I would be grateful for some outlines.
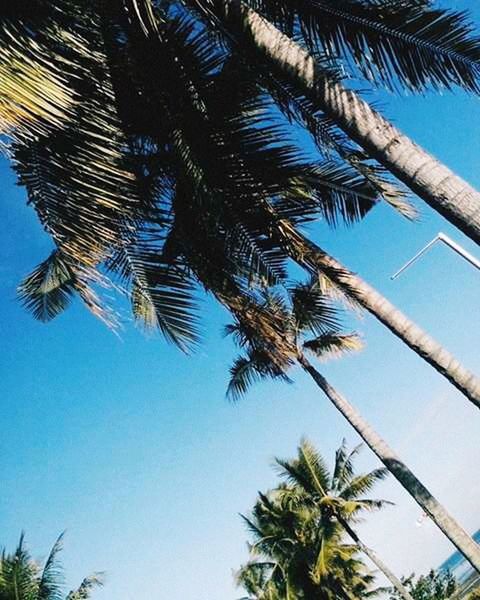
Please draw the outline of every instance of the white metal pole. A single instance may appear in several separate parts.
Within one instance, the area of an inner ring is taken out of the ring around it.
[[[426,245],[411,259],[400,268],[395,274],[391,276],[392,280],[396,279],[399,275],[415,262],[422,256],[432,247],[438,242],[442,242],[479,270],[480,270],[480,260],[479,260],[442,232],[439,232],[435,238]]]

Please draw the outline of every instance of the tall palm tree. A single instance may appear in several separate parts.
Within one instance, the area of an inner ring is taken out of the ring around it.
[[[65,596],[63,590],[63,581],[61,569],[58,559],[58,554],[62,548],[62,535],[58,538],[43,565],[33,560],[25,545],[25,541],[22,533],[16,550],[10,555],[4,549],[0,558],[0,600],[58,600],[62,598],[66,600],[87,600],[95,588],[102,585],[102,574],[98,573],[85,578],[77,589],[71,591]]]
[[[262,111],[274,104],[308,128],[321,149],[333,152],[328,168],[291,169],[296,150],[288,149],[275,163],[287,176],[317,181],[297,188],[296,211],[313,218],[312,203],[329,223],[362,217],[377,200],[384,199],[408,215],[412,212],[398,191],[355,147],[348,143],[325,115],[319,114],[303,95],[248,61],[233,47],[215,45],[193,12],[184,10],[185,3],[163,3],[154,14],[149,0],[95,3],[85,0],[36,1],[34,12],[21,4],[4,10],[0,36],[4,43],[0,57],[2,103],[0,107],[0,129],[14,140],[8,151],[45,229],[51,234],[58,249],[21,287],[21,296],[37,317],[48,320],[68,305],[71,296],[77,293],[93,312],[109,322],[111,318],[91,286],[108,284],[94,268],[101,263],[122,274],[122,285],[130,288],[134,310],[142,322],[156,325],[182,347],[194,342],[188,312],[192,284],[181,261],[172,266],[160,253],[172,223],[172,196],[178,213],[188,198],[175,189],[180,176],[195,187],[208,174],[208,189],[229,214],[234,195],[241,189],[244,202],[254,184],[264,191],[250,196],[248,209],[238,203],[237,214],[221,225],[231,230],[238,254],[247,249],[256,267],[269,254],[288,255],[305,268],[316,271],[362,305],[448,379],[474,403],[480,407],[480,381],[442,347],[365,282],[296,232],[272,199],[275,179],[282,177],[271,168],[264,174],[267,151],[255,167],[251,142],[249,158],[244,156],[249,138],[237,135],[241,121],[230,115],[222,125],[212,126],[242,80],[258,86],[254,101],[243,98],[242,118],[258,128],[258,93],[263,97]],[[426,81],[475,87],[470,67],[450,53],[449,61],[431,39],[425,51],[429,57],[414,68],[420,50],[404,39],[391,42],[393,51],[402,51],[402,62],[395,65],[405,84],[426,85]],[[262,131],[269,142],[284,135],[284,130],[265,126]],[[451,24],[458,40],[466,38],[458,17]],[[383,31],[377,32],[379,48],[386,44]],[[332,29],[353,26],[347,18]],[[230,138],[229,153],[217,151]],[[258,150],[267,150],[258,138],[254,141]],[[222,176],[229,162],[229,179]],[[439,23],[446,18],[441,11],[437,14]],[[206,210],[202,200],[196,210]]]
[[[476,242],[480,244],[480,194],[466,182],[412,141],[367,104],[359,95],[328,76],[315,59],[318,53],[341,54],[369,80],[378,80],[392,87],[399,84],[414,90],[422,90],[430,86],[447,88],[457,84],[478,94],[478,76],[480,72],[480,42],[470,36],[471,31],[462,14],[434,9],[429,1],[402,3],[366,3],[359,0],[334,2],[327,0],[271,2],[267,0],[193,0],[192,4],[201,4],[206,14],[219,16],[221,25],[240,42],[239,47],[252,49],[280,75],[294,84],[307,96],[350,137],[431,206]],[[302,40],[304,47],[291,39],[294,34]]]
[[[275,459],[281,469],[280,475],[286,478],[290,484],[301,490],[304,494],[303,503],[314,506],[337,520],[356,545],[377,567],[386,577],[403,600],[413,600],[411,595],[394,574],[381,560],[372,549],[365,545],[351,525],[357,521],[360,512],[375,510],[383,507],[387,501],[365,498],[364,494],[372,489],[376,482],[383,480],[389,471],[384,468],[357,475],[354,470],[354,458],[360,449],[359,445],[349,453],[344,441],[336,453],[333,471],[329,471],[327,464],[311,443],[302,439],[296,459],[290,460]]]
[[[109,319],[90,284],[105,283],[98,270],[99,264],[117,277],[117,282],[128,290],[136,318],[142,325],[158,327],[168,338],[187,349],[197,340],[195,304],[192,292],[198,282],[246,322],[260,314],[250,300],[252,285],[271,285],[285,280],[292,228],[320,213],[330,220],[359,218],[380,198],[371,179],[346,163],[315,166],[291,145],[281,143],[283,128],[264,122],[272,118],[271,97],[259,90],[232,53],[216,43],[189,13],[177,12],[160,21],[147,12],[138,20],[135,12],[109,17],[98,14],[88,0],[58,0],[59,4],[39,2],[47,12],[46,26],[33,22],[41,13],[26,11],[24,29],[10,17],[2,32],[16,43],[2,47],[9,66],[4,109],[14,133],[12,151],[18,172],[43,223],[56,242],[56,250],[21,286],[21,296],[38,317],[47,320],[62,311],[76,292],[93,311]],[[272,363],[297,360],[297,352],[274,319],[263,318],[259,326]],[[39,80],[48,80],[50,87],[20,86],[32,69]],[[98,161],[103,167],[98,173],[94,167]]]
[[[236,581],[258,600],[267,600],[271,598],[332,600],[336,599],[349,600],[366,597],[373,594],[372,586],[373,578],[359,558],[356,546],[343,543],[340,526],[317,510],[303,505],[301,499],[295,497],[295,491],[281,486],[268,494],[260,494],[250,517],[243,517],[253,537],[251,552],[253,559],[241,568]]]
[[[287,372],[296,361],[347,420],[386,467],[472,565],[480,573],[480,548],[417,478],[414,474],[350,403],[325,378],[310,361],[307,354],[322,357],[354,348],[358,345],[358,340],[350,335],[340,334],[331,308],[319,290],[317,283],[294,287],[288,300],[278,294],[268,295],[248,314],[237,317],[236,322],[227,328],[227,333],[232,334],[244,352],[233,364],[227,394],[234,400],[239,398],[253,382],[264,377],[278,378],[288,380]],[[265,337],[263,319],[268,319],[278,338],[272,343],[273,333]],[[310,339],[304,337],[309,333],[315,336]]]

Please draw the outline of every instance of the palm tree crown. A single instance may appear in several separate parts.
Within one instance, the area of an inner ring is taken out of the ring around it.
[[[367,474],[354,476],[352,462],[357,449],[352,453],[347,453],[345,443],[337,452],[334,473],[330,474],[322,458],[309,442],[303,440],[299,448],[298,458],[292,461],[276,461],[281,467],[281,476],[288,476],[288,483],[280,485],[266,495],[260,494],[251,516],[245,520],[254,540],[251,546],[252,560],[239,570],[237,581],[255,598],[265,600],[271,598],[356,598],[371,597],[381,590],[372,589],[373,578],[358,557],[358,546],[343,542],[344,529],[336,516],[349,514],[346,518],[353,519],[360,510],[383,506],[384,501],[361,498],[363,492],[369,491],[376,481],[384,477],[385,473],[382,469]]]
[[[77,589],[70,591],[66,596],[63,591],[63,579],[61,566],[58,560],[58,555],[62,548],[62,535],[58,538],[43,565],[33,560],[25,545],[23,533],[14,552],[10,554],[3,550],[0,560],[0,600],[87,600],[95,588],[101,585],[103,577],[101,573],[97,573],[85,578]]]

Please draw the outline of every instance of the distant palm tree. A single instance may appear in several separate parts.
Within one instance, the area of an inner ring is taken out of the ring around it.
[[[3,550],[0,560],[0,600],[62,600],[87,600],[95,588],[102,585],[102,574],[98,573],[85,578],[77,589],[70,591],[65,597],[63,590],[63,580],[61,567],[58,561],[58,554],[62,548],[62,535],[57,539],[47,559],[43,565],[33,560],[25,546],[23,533],[16,549],[11,555]]]
[[[363,497],[365,493],[370,491],[374,485],[388,474],[388,470],[384,468],[357,475],[354,470],[354,458],[360,449],[359,445],[349,453],[344,441],[336,453],[333,471],[330,472],[323,458],[309,441],[303,439],[298,449],[298,456],[292,460],[275,460],[281,468],[280,474],[287,478],[288,482],[303,492],[302,503],[317,508],[331,518],[336,519],[361,551],[366,555],[389,580],[403,600],[413,600],[412,596],[393,573],[381,560],[372,549],[366,546],[352,527],[361,512],[375,510],[383,507],[387,502],[383,500],[375,500]],[[291,493],[288,487],[286,493]]]
[[[349,422],[387,468],[474,567],[480,572],[480,548],[475,542],[445,510],[442,506],[360,414],[323,376],[307,358],[307,354],[322,358],[358,348],[358,338],[340,333],[333,309],[322,294],[316,281],[291,288],[288,299],[278,293],[265,294],[263,299],[238,315],[235,323],[227,327],[227,333],[232,335],[244,352],[233,364],[227,394],[233,399],[238,399],[254,381],[267,377],[289,380],[287,372],[294,363],[298,363]],[[308,338],[308,334],[315,336]]]
[[[237,583],[243,586],[255,600],[298,600],[302,599],[335,600],[351,600],[372,596],[376,590],[372,589],[373,578],[357,555],[357,546],[343,543],[341,527],[316,508],[303,503],[301,498],[295,498],[295,490],[282,486],[265,495],[260,494],[250,517],[244,519],[253,537],[251,548],[252,560],[242,567],[237,575]]]

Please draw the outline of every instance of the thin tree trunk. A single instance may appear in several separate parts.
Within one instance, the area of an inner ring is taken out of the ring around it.
[[[480,379],[463,366],[460,362],[441,345],[399,310],[375,289],[293,228],[284,222],[282,229],[282,237],[288,241],[290,255],[300,265],[314,271],[322,271],[348,296],[353,298],[373,315],[392,332],[461,391],[474,405],[480,408]]]
[[[386,467],[437,525],[476,570],[480,574],[480,547],[447,512],[443,507],[400,459],[387,444],[349,402],[329,384],[327,380],[317,371],[304,355],[299,355],[298,360],[303,369],[309,374],[334,405],[343,415]]]
[[[330,80],[318,71],[313,57],[298,44],[280,31],[271,23],[239,0],[225,0],[217,3],[222,12],[221,16],[227,25],[230,18],[235,31],[243,31],[247,39],[260,55],[271,65],[297,85],[349,136],[421,198],[477,243],[480,243],[480,193],[402,133],[358,96],[354,91],[346,89],[341,83]]]
[[[357,534],[350,526],[346,520],[337,515],[337,519],[338,521],[358,547],[384,575],[390,582],[404,600],[414,600],[408,591],[401,582],[395,575],[383,562],[376,554],[374,551],[364,544]]]

